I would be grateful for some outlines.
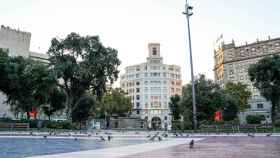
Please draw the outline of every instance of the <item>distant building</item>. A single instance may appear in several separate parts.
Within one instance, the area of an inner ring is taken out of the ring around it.
[[[6,27],[2,25],[1,27],[0,34],[0,48],[8,49],[9,51],[9,56],[22,56],[26,58],[30,58],[35,60],[39,60],[47,63],[49,58],[47,54],[43,54],[30,51],[30,47],[31,33],[13,29]],[[3,102],[7,99],[6,98],[5,95],[0,93],[0,117],[14,117],[14,114],[9,110],[9,106]]]
[[[250,106],[251,107],[244,112],[240,113],[240,119],[241,123],[246,123],[246,115],[264,115],[267,122],[271,122],[271,103],[267,101],[264,97],[261,96],[259,91],[253,86],[249,78],[248,73],[248,69],[250,65],[256,63],[261,59],[267,56],[275,54],[280,54],[280,38],[272,39],[268,38],[270,39],[263,41],[258,41],[254,43],[242,45],[243,46],[236,46],[234,41],[226,45],[221,39],[214,51],[215,64],[214,68],[215,78],[216,83],[217,83],[223,87],[227,82],[240,82],[248,85],[248,88],[252,91],[252,96],[249,101]]]
[[[176,94],[181,95],[182,90],[181,71],[180,67],[175,65],[169,65],[163,64],[163,59],[160,54],[160,44],[156,43],[150,43],[148,46],[149,51],[149,55],[147,58],[147,62],[144,63],[126,67],[125,72],[121,77],[120,85],[122,89],[126,92],[131,99],[133,107],[132,115],[146,120],[149,128],[164,129],[171,129],[171,117],[170,113],[169,104],[170,97]]]

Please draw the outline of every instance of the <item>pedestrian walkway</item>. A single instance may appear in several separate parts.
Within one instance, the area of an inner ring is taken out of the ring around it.
[[[130,155],[134,155],[140,153],[144,153],[158,150],[163,149],[163,150],[175,146],[188,143],[192,140],[197,141],[195,142],[203,140],[203,138],[178,138],[176,139],[172,139],[160,141],[155,141],[147,143],[142,144],[134,145],[119,147],[115,147],[102,149],[94,150],[83,151],[68,153],[50,155],[40,156],[35,156],[31,158],[118,158],[125,157]]]
[[[169,148],[161,149],[143,153],[139,153],[134,155],[130,155],[122,158],[280,158],[280,137],[246,137],[209,137],[201,141],[196,142],[193,149],[189,149],[188,144],[183,144],[175,146]]]

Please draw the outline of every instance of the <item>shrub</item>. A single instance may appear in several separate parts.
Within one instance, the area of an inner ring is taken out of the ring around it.
[[[265,116],[263,115],[248,115],[246,118],[247,123],[250,124],[261,124],[261,121],[265,120]]]
[[[274,124],[276,128],[277,127],[280,127],[280,120],[276,120]]]
[[[58,121],[60,122],[54,121],[49,121],[45,123],[44,126],[44,127],[52,129],[75,129],[74,125],[70,122],[68,121]]]
[[[183,128],[183,122],[181,121],[172,121],[172,130],[182,130]]]

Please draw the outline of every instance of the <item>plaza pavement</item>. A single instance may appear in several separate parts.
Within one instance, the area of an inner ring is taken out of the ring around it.
[[[142,153],[159,150],[161,149],[164,150],[171,147],[188,143],[193,139],[193,140],[198,141],[203,140],[203,138],[178,138],[176,139],[171,139],[163,141],[158,141],[147,143],[142,144],[125,146],[121,147],[116,147],[101,149],[95,150],[81,151],[77,152],[65,153],[52,155],[36,156],[30,158],[119,158],[137,154]]]
[[[263,136],[253,137],[244,136],[240,137],[235,137],[227,136],[225,137],[221,136],[215,137],[217,136],[212,136],[205,139],[201,141],[195,143],[194,149],[189,149],[187,144],[178,145],[168,148],[156,150],[148,152],[131,155],[121,158],[280,158],[280,137],[267,137]]]

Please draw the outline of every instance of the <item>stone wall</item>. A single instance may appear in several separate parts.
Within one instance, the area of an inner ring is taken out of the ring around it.
[[[13,29],[9,28],[11,27],[6,27],[2,25],[1,27],[0,34],[0,48],[5,48],[9,49],[9,55],[13,56],[18,55],[22,56],[27,57],[29,56],[29,52],[31,36],[31,33]]]

